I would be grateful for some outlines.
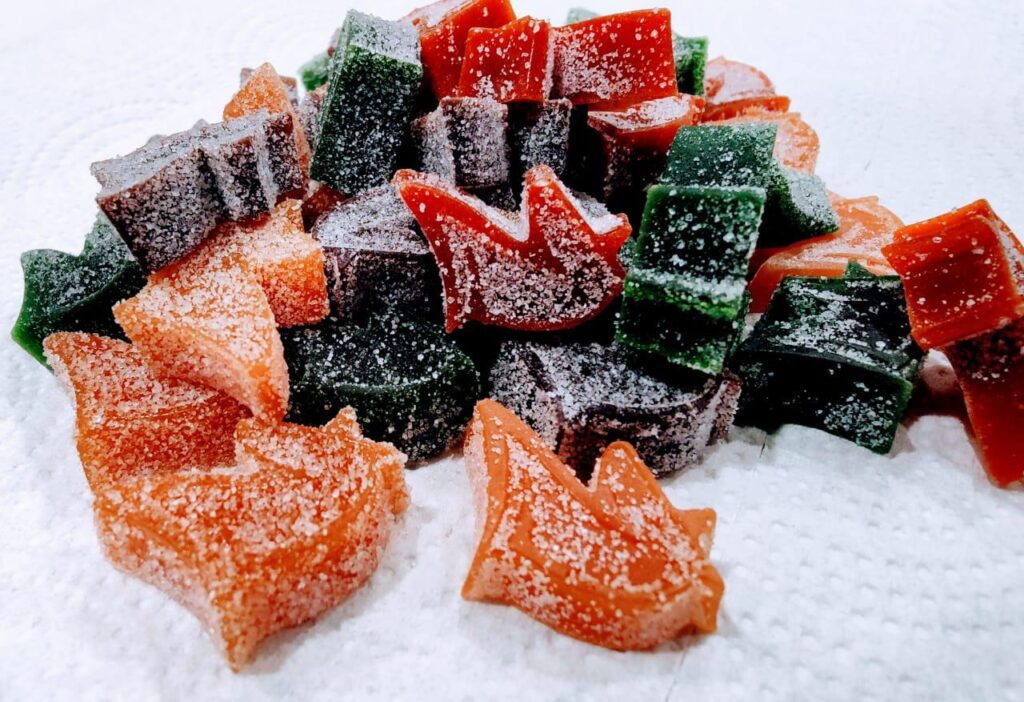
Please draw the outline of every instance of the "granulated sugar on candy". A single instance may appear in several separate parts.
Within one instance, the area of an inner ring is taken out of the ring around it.
[[[602,16],[554,29],[554,96],[569,98],[575,104],[614,103],[629,103],[677,94],[677,88],[669,10],[655,9]]]
[[[814,174],[788,168],[775,162],[774,167],[774,176],[768,192],[764,219],[761,230],[760,244],[764,246],[780,246],[837,231],[840,225],[838,217],[832,206],[828,192],[822,179]]]
[[[123,480],[98,488],[94,508],[99,539],[108,559],[122,570],[164,591],[191,611],[201,621],[231,667],[236,671],[251,659],[258,644],[274,632],[303,623],[342,602],[366,582],[377,567],[399,514],[408,502],[402,467],[405,459],[396,449],[358,437],[351,416],[344,415],[322,429],[242,420],[235,435],[237,466],[210,472],[178,472]]]
[[[450,182],[464,188],[485,188],[510,183],[510,156],[508,132],[508,107],[489,98],[442,98],[436,110],[414,121],[411,126],[420,168],[426,172],[436,174]]]
[[[383,20],[355,11],[349,11],[341,30],[331,61],[329,86],[318,119],[318,134],[315,142],[310,172],[311,177],[346,195],[352,195],[388,182],[396,166],[417,92],[423,75],[415,29],[408,22]]]
[[[749,123],[733,125],[712,125],[684,126],[678,130],[669,150],[667,164],[660,182],[680,185],[743,186],[762,188],[766,191],[771,187],[774,175],[773,152],[777,127],[770,123]]]
[[[43,351],[43,339],[57,331],[80,331],[120,337],[122,332],[114,320],[111,308],[117,302],[138,292],[145,283],[145,277],[134,258],[103,215],[98,215],[94,225],[86,238],[82,253],[77,256],[49,249],[27,251],[20,256],[24,277],[24,292],[22,306],[12,331],[12,338],[26,351],[41,362],[45,362]]]
[[[735,376],[674,373],[669,382],[642,369],[651,363],[640,363],[619,347],[582,343],[557,344],[511,341],[502,344],[496,364],[491,373],[491,396],[515,413],[536,431],[542,441],[583,478],[588,477],[601,453],[614,441],[628,441],[657,478],[697,465],[706,448],[728,435],[741,388]]]
[[[802,119],[800,113],[790,112],[773,112],[758,108],[752,108],[739,116],[715,122],[719,124],[736,124],[754,122],[768,122],[776,124],[777,132],[774,149],[774,157],[781,165],[795,170],[814,173],[820,149],[820,140],[814,129]]]
[[[420,53],[428,83],[437,99],[454,95],[457,91],[470,32],[477,28],[498,28],[517,19],[509,0],[439,0],[431,4],[414,10],[406,16],[419,30]]]
[[[672,39],[677,87],[680,93],[695,95],[704,95],[704,79],[708,48],[708,37],[685,37],[674,33]]]
[[[297,101],[294,79],[286,79],[279,76],[271,64],[265,63],[254,70],[250,70],[247,76],[243,70],[243,81],[239,90],[223,109],[223,120],[235,119],[265,110],[271,113],[285,113],[292,116],[296,146],[303,171],[308,173],[310,156],[310,149],[305,130],[299,127],[303,124],[296,109]]]
[[[292,388],[289,419],[314,424],[323,423],[343,407],[352,407],[366,435],[377,440],[391,442],[415,461],[426,460],[444,451],[461,435],[479,393],[479,376],[472,363],[436,324],[382,314],[365,325],[352,325],[330,320],[320,325],[283,332]]]
[[[318,54],[302,65],[299,69],[299,75],[304,87],[308,91],[313,91],[322,86],[328,83],[330,75],[330,57],[326,51]]]
[[[293,107],[298,105],[299,101],[298,85],[298,81],[295,77],[277,75],[283,85],[285,93]],[[248,67],[243,67],[239,73],[239,89],[244,88],[245,84],[258,72],[265,67],[272,67],[268,62],[255,69]]]
[[[479,544],[461,593],[466,599],[509,604],[556,631],[593,644],[617,650],[645,650],[686,633],[714,632],[724,582],[708,558],[717,517],[712,509],[678,510],[668,501],[651,472],[628,443],[615,441],[602,454],[586,486],[517,416],[491,399],[478,404],[465,441],[465,463],[473,489]]]
[[[154,139],[128,155],[92,164],[92,171],[102,188],[96,201],[146,272],[153,272],[187,255],[223,221],[250,218],[265,214],[285,195],[304,192],[307,179],[301,167],[294,131],[299,128],[289,113],[273,114],[261,111],[238,119],[211,125],[201,122],[188,131]]]
[[[732,366],[744,382],[736,424],[753,425],[771,431],[787,422],[819,428],[878,453],[888,453],[910,398],[922,353],[910,337],[902,285],[896,276],[876,277],[853,263],[843,278],[791,277],[784,279],[749,337],[740,346]]]
[[[707,373],[719,373],[738,341],[750,299],[746,291],[746,275],[765,203],[762,189],[658,185],[651,188],[626,281],[618,319],[616,340],[635,349],[650,352],[674,363]]]
[[[704,93],[709,105],[705,114],[705,120],[723,120],[741,115],[751,110],[764,110],[781,113],[788,111],[790,104],[789,97],[777,95],[772,81],[762,72],[753,66],[721,57],[717,57],[706,64],[704,80],[705,89]]]
[[[511,181],[518,189],[526,172],[532,167],[543,164],[549,166],[558,178],[563,179],[567,172],[572,103],[565,99],[556,99],[530,104],[514,104],[509,106],[508,113],[513,175]]]
[[[631,230],[624,216],[611,214],[595,200],[586,202],[572,195],[546,165],[527,172],[523,193],[523,219],[510,212],[494,209],[436,176],[400,170],[394,179],[400,195],[420,224],[439,265],[444,292],[446,327],[450,333],[470,320],[523,331],[543,331],[574,327],[600,314],[620,292],[623,273],[617,254]]]
[[[388,184],[365,192],[337,206],[319,219],[313,230],[313,235],[323,248],[334,315],[341,319],[364,321],[390,308],[421,316],[431,316],[439,311],[441,295],[439,274],[432,253],[415,220],[393,186]]]
[[[503,103],[516,102],[543,102],[551,94],[554,53],[550,22],[524,17],[498,28],[474,28],[468,33],[457,94],[468,97],[488,97]]]
[[[137,350],[125,342],[91,334],[59,332],[49,336],[44,343],[46,357],[75,404],[76,447],[88,482],[95,491],[106,483],[151,474],[182,470],[183,465],[195,469],[205,469],[232,464],[234,456],[233,436],[236,424],[249,413],[230,397],[213,389],[179,380],[158,377],[150,370]]]

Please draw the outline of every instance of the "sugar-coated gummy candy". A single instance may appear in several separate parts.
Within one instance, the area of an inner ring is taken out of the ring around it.
[[[319,122],[318,118],[327,94],[326,85],[307,93],[299,103],[296,110],[301,127],[308,144],[314,144],[319,134]]]
[[[213,248],[197,251],[187,258],[154,274],[147,285],[135,296],[114,307],[115,318],[149,365],[160,375],[206,385],[225,392],[260,417],[279,420],[286,412],[288,401],[288,374],[273,312],[258,274],[240,254],[213,255]]]
[[[516,102],[543,102],[551,94],[554,53],[550,22],[523,17],[506,25],[495,28],[473,28],[468,33],[457,93],[467,97],[488,97],[503,103]]]
[[[592,19],[599,17],[598,13],[592,11],[586,8],[578,7],[569,8],[564,25],[568,25]]]
[[[669,10],[655,8],[598,17],[554,29],[554,96],[570,98],[574,104],[615,103],[629,103],[677,94],[677,89]]]
[[[512,104],[508,108],[509,130],[513,173],[511,180],[517,189],[527,171],[532,167],[543,164],[549,166],[560,180],[566,177],[568,164],[572,103],[564,98],[529,104]]]
[[[896,232],[893,242],[883,249],[884,255],[903,280],[906,288],[910,319],[915,340],[925,348],[938,347],[998,329],[1024,316],[1024,247],[985,200],[979,200],[952,212],[904,227]]]
[[[298,80],[292,76],[277,76],[283,85],[285,93],[293,107],[298,105],[299,101],[298,86]],[[239,89],[243,88],[248,81],[258,72],[262,70],[265,66],[270,66],[270,63],[261,65],[257,70],[250,67],[243,67],[239,73]]]
[[[435,110],[413,122],[411,128],[417,151],[420,168],[425,172],[437,174],[446,180],[462,187],[473,188],[492,187],[510,182],[510,155],[508,131],[508,107],[489,98],[450,97],[442,99]]]
[[[101,213],[86,238],[82,252],[77,256],[59,251],[46,249],[27,251],[21,255],[24,283],[23,303],[12,331],[12,338],[26,351],[39,361],[44,363],[43,340],[56,331],[80,331],[118,337],[123,335],[110,310],[115,303],[138,292],[145,283],[145,277],[131,253]]]
[[[951,344],[944,349],[955,370],[963,395],[975,440],[980,450],[981,462],[994,482],[1002,486],[1024,479],[1024,434],[1021,430],[1024,425],[1024,317],[1002,328]]]
[[[797,275],[837,277],[843,275],[849,262],[854,261],[874,274],[883,275],[895,273],[882,254],[882,248],[892,241],[893,234],[904,225],[897,216],[878,202],[878,197],[833,198],[833,206],[839,219],[840,229],[835,233],[799,242],[776,250],[759,265],[748,286],[752,298],[751,312],[762,313],[767,307],[769,299],[784,277]]]
[[[289,113],[271,114],[263,110],[244,117],[212,125],[201,122],[186,132],[155,138],[131,154],[92,164],[92,172],[102,187],[96,201],[145,271],[152,272],[182,258],[202,242],[220,222],[255,217],[268,212],[282,197],[305,190],[306,181],[296,145],[295,130],[299,128]]]
[[[304,129],[300,128],[302,122],[296,109],[296,102],[294,79],[291,79],[291,90],[285,79],[278,74],[271,64],[265,63],[247,75],[243,73],[243,82],[239,90],[223,109],[223,120],[235,119],[265,110],[271,113],[285,113],[291,115],[294,127],[294,134],[299,160],[304,172],[308,172],[310,156],[310,148]]]
[[[875,276],[853,263],[844,278],[786,277],[773,296],[767,310],[738,349],[732,367],[744,382],[736,424],[756,426],[771,431],[788,422],[822,429],[878,453],[889,452],[912,391],[923,353],[911,339],[902,287],[897,276]]]
[[[414,10],[404,18],[412,21],[419,31],[420,52],[427,80],[435,96],[439,99],[454,95],[458,88],[463,61],[470,32],[476,28],[498,28],[517,19],[509,0],[438,0],[431,4]]]
[[[317,326],[295,329],[283,333],[292,389],[289,419],[318,425],[346,406],[353,407],[365,434],[375,440],[389,441],[415,461],[430,459],[448,448],[461,436],[479,393],[480,378],[471,360],[444,334],[438,324],[391,315],[379,315],[362,326],[329,320]]]
[[[705,64],[704,93],[709,103],[704,116],[707,121],[727,119],[741,115],[751,110],[765,110],[773,112],[787,112],[791,103],[788,97],[777,95],[773,83],[765,74],[753,66],[721,57],[717,57]]]
[[[346,16],[331,61],[328,89],[318,116],[318,132],[314,146],[310,173],[311,177],[349,196],[388,182],[396,166],[423,73],[415,29],[408,22],[384,20],[352,10]]]
[[[770,123],[746,123],[731,125],[708,125],[686,126],[679,128],[669,150],[667,164],[661,179],[663,183],[687,185],[731,186],[745,186],[761,188],[766,191],[772,186],[776,173],[772,155],[778,127]]]
[[[323,51],[313,57],[299,68],[299,75],[302,81],[304,88],[308,91],[312,91],[328,83],[330,75],[330,57],[327,51]]]
[[[117,567],[158,588],[186,607],[201,621],[231,667],[236,671],[251,659],[259,643],[274,632],[306,622],[343,601],[364,584],[377,567],[397,519],[409,502],[402,469],[405,458],[392,447],[360,438],[351,415],[344,414],[323,429],[243,420],[235,433],[237,463],[233,468],[208,472],[182,471],[123,480],[98,489],[94,507],[99,540],[108,559]]]
[[[732,423],[740,390],[738,379],[730,375],[679,374],[665,379],[648,371],[620,347],[574,342],[561,344],[509,341],[501,345],[497,361],[491,372],[491,395],[533,428],[544,443],[583,478],[588,477],[602,451],[614,441],[628,441],[657,478],[697,465],[706,448],[725,436]]]
[[[240,404],[221,392],[180,380],[156,377],[133,345],[115,339],[78,332],[58,332],[47,337],[44,344],[47,360],[75,403],[75,431],[76,445],[86,478],[95,491],[108,482],[189,468],[205,469],[232,464],[234,455],[233,437],[236,424],[249,414]]]
[[[773,112],[758,108],[749,110],[738,116],[717,122],[721,124],[735,124],[751,122],[770,122],[776,124],[777,132],[774,149],[774,157],[781,165],[795,170],[814,173],[820,149],[820,140],[814,129],[802,119],[800,113],[790,112]]]
[[[749,303],[745,287],[749,261],[756,242],[764,204],[764,192],[757,188],[722,188],[695,186],[656,185],[651,188],[626,280],[617,325],[616,340],[637,350],[649,352],[672,362],[704,373],[719,373],[738,342]]]
[[[313,233],[324,253],[334,315],[340,319],[362,322],[390,308],[427,317],[439,309],[440,285],[437,267],[430,249],[412,215],[391,183],[365,192],[333,208],[317,221]]]
[[[774,173],[769,186],[760,242],[763,246],[780,246],[837,231],[840,225],[837,213],[832,206],[828,192],[822,179],[814,174],[788,168],[775,162],[772,169]]]
[[[545,331],[574,327],[600,314],[620,292],[623,272],[616,254],[631,231],[624,216],[611,214],[598,202],[573,195],[547,166],[540,165],[525,174],[522,215],[493,208],[435,176],[400,170],[394,178],[398,191],[422,229],[431,246],[441,274],[447,331],[452,332],[470,320],[511,329]]]
[[[643,650],[686,633],[709,633],[715,631],[718,607],[724,588],[723,581],[708,558],[717,515],[712,509],[679,510],[669,502],[652,474],[627,442],[614,442],[603,453],[586,485],[521,420],[497,402],[486,400],[478,403],[465,444],[465,462],[475,497],[479,543],[462,591],[463,598],[512,605],[550,628],[577,639],[616,650]]]
[[[708,42],[708,37],[685,37],[673,33],[673,48],[677,87],[680,93],[695,95],[704,95],[704,88],[705,67],[707,62]]]

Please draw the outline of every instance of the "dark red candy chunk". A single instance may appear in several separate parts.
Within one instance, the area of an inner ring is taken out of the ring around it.
[[[555,43],[554,91],[557,96],[570,98],[575,104],[619,103],[625,104],[678,94],[669,10],[653,9],[604,16],[554,29]]]
[[[770,112],[785,112],[789,110],[790,101],[788,97],[778,95],[772,82],[768,76],[753,66],[719,56],[707,63],[705,71],[705,94],[707,105],[704,114],[704,121],[714,121],[728,119],[742,115],[752,110],[762,110]]]
[[[461,96],[491,98],[503,103],[516,102],[542,102],[549,96],[552,86],[553,52],[551,25],[546,21],[525,17],[498,28],[474,28],[468,34],[465,57],[461,70],[458,92]]]

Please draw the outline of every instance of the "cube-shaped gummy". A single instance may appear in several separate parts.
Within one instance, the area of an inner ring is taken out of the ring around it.
[[[680,128],[670,148],[666,167],[661,179],[663,183],[718,186],[750,186],[769,189],[775,176],[773,153],[777,129],[775,124],[750,122],[741,124],[688,126]]]
[[[708,47],[708,37],[684,37],[673,33],[673,50],[675,62],[677,86],[681,93],[696,95],[704,95],[704,78]]]
[[[774,166],[775,174],[768,191],[765,216],[761,232],[760,245],[770,247],[784,246],[802,240],[830,233],[838,230],[840,224],[838,215],[833,207],[824,183],[817,175],[782,166],[776,162]]]
[[[459,186],[470,188],[490,187],[510,183],[510,152],[508,134],[508,107],[489,98],[459,98],[444,98],[433,112],[412,122],[412,133],[422,170],[437,175]]]

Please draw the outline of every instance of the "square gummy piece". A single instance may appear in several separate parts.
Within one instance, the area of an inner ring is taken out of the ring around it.
[[[395,309],[425,317],[439,310],[441,297],[439,275],[433,255],[415,220],[391,184],[387,184],[365,192],[335,207],[317,221],[313,233],[324,253],[334,315],[340,319],[363,322],[387,309]]]
[[[508,106],[487,98],[442,98],[436,110],[412,122],[412,131],[422,170],[435,174],[461,187],[478,188],[510,183],[510,159],[508,133]]]
[[[491,373],[491,396],[522,418],[562,460],[584,478],[589,476],[600,454],[613,442],[621,440],[631,443],[654,475],[660,478],[696,465],[707,447],[726,436],[732,421],[740,391],[739,380],[728,373],[714,376],[681,371],[666,379],[656,375],[620,347],[578,342],[561,344],[507,341],[500,348],[497,362]]]
[[[673,50],[675,63],[677,87],[680,93],[695,95],[704,95],[704,79],[708,48],[708,37],[684,37],[673,33]]]
[[[183,381],[156,377],[136,348],[125,342],[91,334],[72,332],[59,332],[48,336],[44,344],[47,359],[75,404],[76,424],[75,436],[77,449],[87,480],[94,491],[107,482],[162,472],[177,471],[183,468],[205,469],[232,464],[234,456],[233,435],[238,422],[249,413],[230,397],[213,389]]]
[[[767,310],[737,352],[732,367],[744,382],[737,423],[773,430],[788,422],[821,429],[878,453],[888,453],[911,395],[922,353],[910,337],[902,286],[896,276],[875,277],[860,267],[841,278],[786,277],[773,296]]]
[[[328,83],[330,75],[330,57],[326,51],[316,55],[299,68],[299,75],[304,87],[308,91],[312,91]]]
[[[802,240],[838,231],[840,223],[824,183],[817,175],[785,167],[775,162],[774,167],[775,174],[769,186],[764,220],[761,230],[760,245],[768,247],[784,246]]]
[[[281,77],[270,63],[264,63],[256,69],[242,69],[242,85],[223,110],[223,120],[237,119],[264,110],[270,113],[286,113],[292,116],[293,123],[293,131],[301,167],[304,173],[308,172],[310,156],[310,147],[297,108],[296,84],[294,79]]]
[[[348,11],[331,59],[329,87],[318,117],[318,134],[314,147],[310,176],[347,196],[388,182],[396,167],[415,99],[423,75],[415,28],[408,22],[383,20],[355,11]]]
[[[560,99],[528,104],[510,105],[508,115],[513,169],[515,173],[513,180],[517,186],[526,172],[532,167],[542,164],[549,166],[559,178],[564,178],[567,171],[572,104],[569,100]]]
[[[939,347],[1000,328],[1024,316],[1024,247],[984,199],[946,214],[905,227],[896,232],[893,242],[882,250],[885,256],[904,281],[914,337],[924,348]]]
[[[723,188],[658,185],[651,188],[625,284],[615,339],[638,350],[650,352],[678,364],[709,373],[719,373],[737,341],[749,303],[745,277],[756,240],[764,204],[764,192],[756,188]]]
[[[541,102],[548,98],[552,89],[553,47],[550,22],[524,17],[501,27],[493,28],[473,28],[468,35],[457,95],[468,97],[488,97],[503,103],[516,102]]]
[[[702,125],[682,127],[678,130],[669,150],[667,166],[661,178],[661,182],[686,185],[749,186],[770,189],[776,176],[773,157],[777,126],[770,123],[745,123],[733,125]]]
[[[145,283],[145,276],[124,243],[103,215],[99,214],[85,241],[82,252],[77,256],[59,251],[46,249],[27,251],[20,256],[24,277],[24,289],[22,306],[12,331],[12,338],[26,351],[41,362],[45,362],[43,351],[43,340],[56,331],[81,331],[121,338],[122,333],[112,315],[112,305],[137,293]]]

